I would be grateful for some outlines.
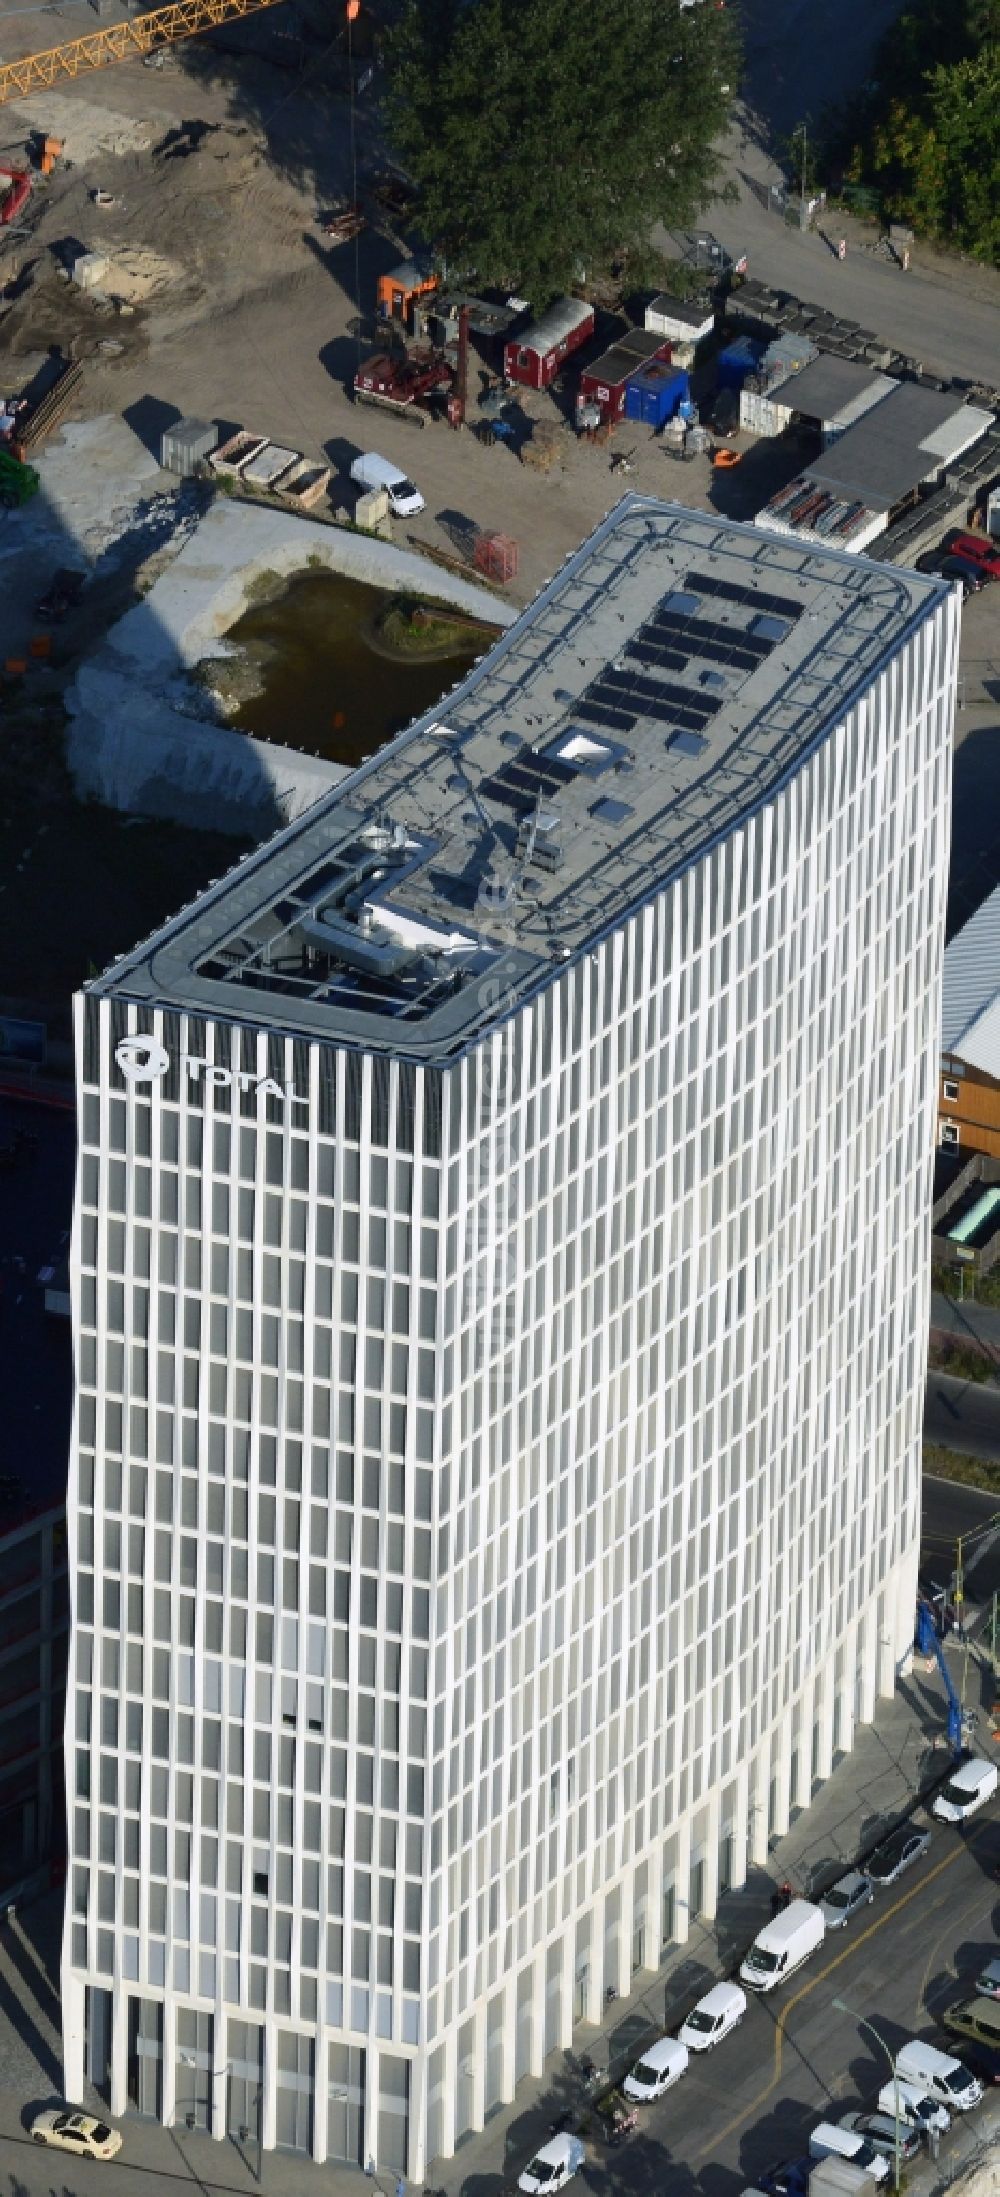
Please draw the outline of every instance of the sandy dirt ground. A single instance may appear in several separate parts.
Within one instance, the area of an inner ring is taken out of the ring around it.
[[[445,554],[463,556],[477,530],[499,530],[517,541],[520,564],[515,599],[527,600],[627,485],[721,507],[747,517],[773,485],[773,453],[719,485],[703,462],[681,467],[666,458],[647,428],[621,427],[614,447],[635,453],[628,481],[610,471],[608,450],[565,437],[564,463],[548,478],[531,473],[501,444],[489,449],[437,422],[424,430],[353,402],[348,392],[358,357],[373,346],[376,278],[402,256],[393,238],[368,230],[357,246],[330,247],[315,216],[346,185],[347,123],[343,101],[320,66],[296,77],[252,57],[230,67],[233,82],[223,81],[191,45],[159,71],[129,63],[65,86],[53,107],[68,154],[50,183],[38,191],[29,237],[8,247],[0,271],[8,271],[7,306],[0,324],[0,374],[16,388],[55,345],[86,362],[80,415],[120,414],[134,434],[137,464],[158,452],[161,429],[180,414],[251,427],[334,467],[333,503],[353,510],[348,468],[360,450],[375,448],[413,474],[428,507],[404,532]],[[14,152],[45,109],[40,96],[2,112],[0,139]],[[81,291],[66,272],[79,251],[100,252],[110,261],[96,293]],[[559,400],[545,395],[524,402],[528,418],[560,418]],[[360,115],[361,166],[375,158]],[[116,199],[111,207],[94,201],[97,189]]]
[[[117,415],[124,428],[104,474],[87,458],[100,506],[158,493],[170,483],[150,480],[164,428],[182,414],[252,428],[333,468],[332,507],[353,511],[349,466],[361,449],[376,449],[408,470],[426,497],[425,513],[397,527],[397,538],[464,559],[478,531],[500,531],[517,543],[520,570],[509,594],[519,603],[528,600],[627,486],[746,520],[797,467],[786,447],[759,443],[731,473],[672,462],[649,429],[623,422],[612,447],[633,457],[628,477],[611,471],[608,448],[577,441],[567,423],[561,464],[547,477],[528,470],[502,443],[490,448],[437,422],[420,431],[406,421],[354,403],[349,392],[358,358],[378,339],[374,311],[377,277],[402,257],[399,239],[370,227],[355,245],[331,247],[316,216],[335,198],[352,189],[349,118],[332,54],[315,43],[291,68],[250,49],[234,57],[196,38],[173,50],[163,69],[127,62],[0,111],[0,158],[9,157],[54,115],[67,150],[53,178],[35,192],[27,233],[0,246],[0,386],[23,387],[54,347],[85,362],[77,418],[94,421]],[[357,172],[361,182],[381,160],[374,119],[362,100],[355,117]],[[81,251],[108,258],[97,292],[80,290],[67,271]],[[568,419],[568,394],[525,397],[523,421]],[[89,530],[65,493],[65,465],[57,507],[64,517],[66,563]],[[38,531],[16,512],[1,530],[0,549],[9,565],[16,530]],[[255,18],[258,36],[287,12]],[[474,363],[469,386],[475,398],[481,378]]]

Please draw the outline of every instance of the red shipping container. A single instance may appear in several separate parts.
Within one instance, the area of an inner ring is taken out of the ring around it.
[[[542,389],[549,387],[559,372],[566,358],[593,334],[595,322],[594,308],[579,300],[564,298],[555,302],[536,322],[504,345],[504,371],[507,379],[527,387]]]

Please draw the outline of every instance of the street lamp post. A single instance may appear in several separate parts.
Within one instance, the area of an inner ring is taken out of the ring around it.
[[[860,2027],[872,2037],[889,2062],[893,2081],[894,2117],[893,2187],[897,2197],[901,2186],[900,2132],[898,2075],[894,2055],[886,2042],[870,2022],[838,1997],[832,2000],[833,2007],[855,2019]]]

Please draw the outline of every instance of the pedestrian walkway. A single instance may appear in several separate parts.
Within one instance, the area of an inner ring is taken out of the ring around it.
[[[853,1754],[841,1760],[808,1809],[798,1813],[786,1837],[773,1842],[767,1868],[753,1870],[745,1888],[724,1894],[715,1920],[695,1922],[685,1946],[670,1946],[657,1973],[637,1972],[631,1996],[609,2006],[603,2024],[578,2028],[572,2054],[551,2054],[541,2078],[521,2082],[514,2102],[494,2113],[484,2130],[464,2139],[454,2159],[431,2162],[428,2181],[448,2197],[492,2197],[546,2134],[554,2115],[581,2102],[578,2056],[587,2055],[604,2075],[617,2073],[651,2034],[672,2026],[709,1981],[737,1965],[749,1941],[769,1915],[775,1886],[785,1880],[807,1896],[872,1844],[946,1769],[944,1692],[938,1675],[919,1668],[901,1679],[895,1699],[878,1703],[874,1724],[859,1729]],[[52,1894],[2,1929],[0,1948],[0,2140],[22,2132],[30,2109],[60,2096],[58,1993],[59,1897]],[[334,2197],[364,2197],[365,2178],[350,2166],[317,2166],[300,2155],[265,2153],[262,2185],[256,2181],[256,2148],[131,2118],[125,2122],[125,2154],[114,2175],[119,2197],[129,2197],[128,2180],[149,2173],[244,2197],[262,2189],[272,2197],[308,2197],[322,2188]],[[397,2176],[378,2172],[366,2185],[386,2197],[397,2197]],[[919,2185],[931,2197],[935,2184]]]

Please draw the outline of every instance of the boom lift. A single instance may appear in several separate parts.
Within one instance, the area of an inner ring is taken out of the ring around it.
[[[948,1702],[947,1731],[948,1742],[956,1756],[961,1751],[965,1740],[965,1719],[960,1701],[946,1664],[936,1611],[932,1603],[922,1596],[918,1599],[916,1643],[918,1653],[935,1656],[942,1677]]]

